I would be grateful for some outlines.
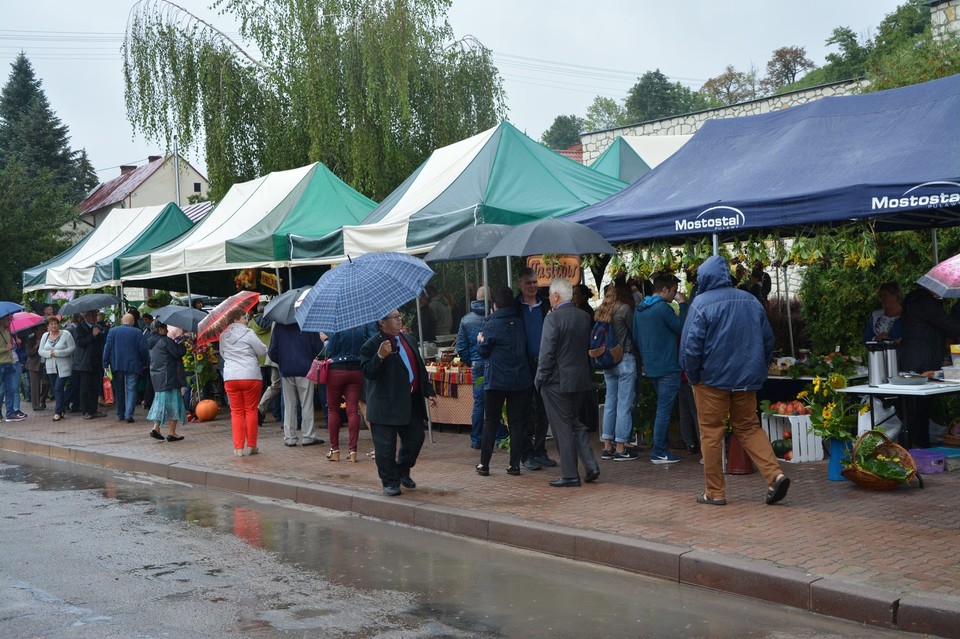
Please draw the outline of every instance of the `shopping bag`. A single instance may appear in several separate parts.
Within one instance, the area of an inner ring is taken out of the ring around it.
[[[103,391],[104,405],[111,405],[115,403],[114,395],[111,380],[109,376],[105,374],[103,378]]]
[[[319,384],[327,384],[328,371],[330,360],[326,359],[314,359],[306,376],[309,380]]]

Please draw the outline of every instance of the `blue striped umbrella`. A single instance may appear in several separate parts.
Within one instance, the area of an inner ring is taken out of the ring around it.
[[[434,274],[422,259],[399,253],[387,252],[383,253],[369,253],[336,266],[322,275],[295,311],[296,320],[302,331],[319,331],[331,333],[364,325],[383,318],[391,311],[416,298]]]

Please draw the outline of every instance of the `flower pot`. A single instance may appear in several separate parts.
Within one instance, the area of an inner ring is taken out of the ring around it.
[[[830,443],[828,469],[828,479],[834,481],[846,481],[846,479],[842,474],[843,468],[849,461],[852,449],[852,442],[849,440],[844,440],[830,439]]]
[[[742,446],[739,439],[734,435],[730,435],[728,444],[727,457],[727,473],[733,475],[741,475],[754,473],[754,469],[752,461]]]

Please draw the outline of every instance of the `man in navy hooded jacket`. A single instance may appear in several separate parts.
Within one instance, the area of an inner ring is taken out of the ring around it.
[[[697,276],[698,289],[683,328],[680,349],[680,365],[694,389],[700,429],[706,490],[696,498],[698,504],[726,505],[722,464],[722,453],[726,420],[729,413],[731,429],[767,483],[766,504],[772,504],[784,499],[790,480],[782,473],[768,438],[760,426],[757,414],[756,392],[765,382],[774,344],[774,336],[763,307],[752,294],[733,288],[727,261],[715,254],[700,266]]]

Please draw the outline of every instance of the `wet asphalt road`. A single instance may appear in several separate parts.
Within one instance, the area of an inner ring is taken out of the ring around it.
[[[608,569],[295,504],[206,490],[154,478],[0,453],[0,637],[12,639],[57,638],[214,638],[345,637],[370,638],[519,637],[562,639],[569,637],[674,637],[749,638],[916,637]]]

